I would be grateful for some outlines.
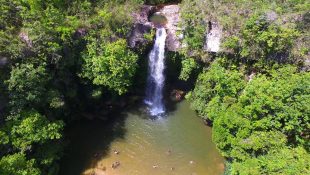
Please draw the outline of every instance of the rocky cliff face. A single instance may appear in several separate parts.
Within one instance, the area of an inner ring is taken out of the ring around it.
[[[146,34],[150,32],[155,26],[152,22],[149,21],[149,17],[154,13],[156,12],[160,13],[166,17],[167,18],[167,22],[164,27],[166,28],[167,32],[166,46],[168,51],[177,51],[180,47],[180,37],[176,35],[179,28],[178,29],[178,24],[180,20],[179,13],[179,6],[177,5],[171,5],[165,6],[160,9],[156,9],[158,8],[154,6],[144,5],[139,12],[138,12],[132,15],[135,20],[133,28],[130,34],[128,39],[129,41],[129,46],[132,48],[136,48],[142,45],[147,43],[147,41],[144,37],[144,34]]]
[[[206,40],[204,46],[204,50],[210,52],[218,52],[220,50],[220,46],[222,34],[222,30],[219,25],[218,23],[214,22],[209,22],[209,28],[208,32],[206,36]]]
[[[163,14],[167,19],[167,23],[165,27],[167,31],[167,33],[166,46],[169,51],[178,51],[180,48],[181,44],[180,39],[181,41],[181,37],[178,35],[178,31],[182,31],[181,30],[178,25],[179,25],[180,19],[180,9],[178,5],[167,5],[169,6],[164,6],[159,12]]]
[[[142,45],[147,44],[147,40],[144,38],[144,34],[145,34],[149,33],[154,26],[153,25],[148,19],[149,16],[156,11],[156,10],[155,6],[153,6],[145,5],[141,7],[140,11],[133,14],[134,21],[134,25],[130,34],[128,38],[129,46],[132,48],[137,48],[141,46]]]
[[[144,34],[148,33],[155,28],[155,24],[149,21],[150,16],[151,16],[155,13],[163,15],[167,19],[167,23],[163,26],[166,28],[167,32],[166,47],[168,51],[176,51],[180,50],[180,48],[186,46],[181,42],[182,38],[182,30],[179,25],[181,19],[180,16],[180,7],[177,5],[168,5],[159,8],[155,6],[145,5],[140,9],[140,11],[133,14],[134,21],[134,25],[128,39],[129,41],[129,46],[132,48],[137,48],[142,45],[147,44],[148,41],[144,38]],[[220,50],[220,46],[222,35],[222,30],[219,24],[215,22],[209,22],[208,28],[208,32],[206,35],[206,39],[204,45],[204,50],[208,52],[217,52]]]

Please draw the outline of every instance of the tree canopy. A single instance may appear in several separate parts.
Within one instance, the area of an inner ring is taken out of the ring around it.
[[[96,85],[103,85],[114,91],[118,92],[120,95],[126,92],[132,83],[132,79],[135,74],[136,69],[137,65],[138,56],[127,48],[127,44],[124,39],[120,39],[114,42],[106,44],[99,44],[95,38],[92,38],[88,46],[87,53],[85,53],[84,58],[85,63],[83,67],[83,71],[81,76],[90,79]]]
[[[174,63],[180,61],[181,69],[173,73],[183,82],[198,78],[187,96],[193,109],[205,120],[209,120],[212,126],[213,141],[227,162],[226,174],[309,174],[310,122],[310,86],[309,59],[309,1],[304,0],[276,1],[258,0],[246,1],[242,0],[230,1],[192,0],[72,0],[68,1],[56,0],[0,0],[0,174],[9,175],[24,175],[57,174],[58,162],[61,157],[65,139],[63,132],[65,125],[91,111],[98,112],[96,106],[109,105],[131,93],[142,90],[140,86],[146,77],[140,74],[144,71],[147,46],[142,51],[129,48],[127,39],[134,24],[133,14],[144,4],[158,5],[159,9],[165,3],[180,3],[180,20],[179,32],[182,48],[174,54],[169,51],[168,55],[174,55]],[[208,53],[204,48],[206,36],[212,27],[212,23],[216,23],[222,31],[221,50],[217,53]],[[154,31],[143,35],[152,43]],[[167,55],[167,62],[172,61]]]

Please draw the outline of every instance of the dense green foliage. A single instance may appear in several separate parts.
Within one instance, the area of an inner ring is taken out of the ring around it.
[[[108,97],[112,94],[115,100],[118,95],[124,95],[132,85],[138,68],[139,54],[128,48],[126,38],[132,26],[133,21],[131,13],[139,7],[145,1],[139,0],[104,0],[100,1],[82,0],[65,1],[55,0],[0,0],[0,7],[0,104],[1,108],[0,123],[0,174],[6,175],[15,174],[20,175],[57,174],[59,167],[58,162],[62,154],[64,121],[68,122],[93,103],[97,99],[103,96]]]
[[[254,158],[248,159],[244,162],[240,163],[234,163],[232,166],[233,172],[232,170],[231,174],[250,174],[252,175],[269,174],[273,175],[278,174],[292,175],[299,174],[310,174],[309,168],[310,164],[309,163],[309,158],[310,160],[309,154],[302,148],[298,147],[291,149],[286,148],[279,150],[271,151],[267,155]]]
[[[190,58],[185,58],[187,59],[183,59],[181,63],[182,64],[182,68],[179,76],[179,79],[186,81],[187,81],[194,72],[200,67],[198,63],[194,60],[196,59]]]
[[[198,113],[203,118],[213,121],[213,140],[224,156],[232,159],[231,174],[282,174],[308,174],[310,171],[309,166],[309,148],[310,110],[309,105],[310,93],[309,89],[310,85],[310,72],[298,72],[294,66],[287,65],[270,71],[268,75],[257,73],[253,79],[246,81],[241,72],[238,72],[235,67],[225,68],[220,61],[213,62],[209,69],[202,72],[199,76],[194,90],[187,96],[191,101],[192,106]],[[284,164],[280,162],[282,156],[290,158],[291,163]]]
[[[310,174],[310,141],[310,74],[304,66],[305,60],[309,58],[310,3],[306,0],[273,1],[261,0],[212,1],[208,0],[183,0],[180,5],[181,9],[181,31],[184,37],[182,41],[183,48],[177,53],[168,53],[175,56],[173,61],[180,58],[182,66],[179,77],[182,81],[191,80],[199,73],[195,86],[187,96],[191,102],[191,106],[202,118],[210,121],[213,125],[213,139],[223,156],[227,158],[227,174]],[[140,78],[146,78],[138,73],[141,62],[141,56],[146,49],[131,50],[126,40],[133,25],[132,13],[143,4],[152,4],[175,3],[180,1],[168,0],[74,0],[67,1],[54,0],[0,0],[0,175],[24,175],[57,174],[63,147],[63,131],[66,123],[87,110],[91,111],[93,106],[103,101],[111,101],[131,91],[135,85],[140,86]],[[212,22],[218,23],[223,32],[221,53],[211,54],[204,51],[205,38]],[[151,42],[154,35],[153,31],[143,36]]]
[[[13,122],[12,122],[8,124],[13,126],[12,127],[10,132],[12,145],[18,149],[24,150],[29,149],[29,147],[35,143],[43,144],[49,140],[52,140],[61,138],[61,134],[60,132],[63,127],[63,123],[61,121],[53,122],[49,122],[46,117],[40,115],[39,113],[31,111],[32,112],[25,112],[20,115],[22,116],[19,116],[15,117]],[[23,118],[21,119],[18,118]]]
[[[83,71],[82,76],[88,78],[92,80],[94,84],[99,85],[104,85],[108,87],[112,90],[117,91],[120,95],[126,92],[128,87],[131,86],[132,81],[137,65],[137,61],[138,57],[131,51],[126,48],[127,44],[123,38],[115,42],[106,44],[101,44],[96,41],[91,41],[88,46],[87,52],[84,58],[85,62]]]
[[[49,78],[45,71],[45,70],[44,66],[38,66],[36,69],[33,64],[20,64],[22,65],[17,64],[12,70],[10,74],[10,78],[7,82],[8,86],[8,90],[10,91],[11,101],[10,101],[12,106],[13,106],[15,111],[19,109],[23,109],[28,105],[34,106],[38,105],[43,102],[43,97],[45,93],[46,86]]]
[[[187,54],[196,56],[204,62],[206,56],[202,48],[206,36],[206,32],[212,27],[210,22],[216,22],[223,31],[222,36],[223,45],[222,50],[231,52],[236,55],[235,59],[251,61],[254,60],[259,60],[295,62],[301,62],[307,57],[309,41],[309,23],[308,19],[310,6],[309,2],[305,0],[297,1],[270,1],[266,0],[262,1],[258,0],[246,1],[242,0],[232,1],[215,1],[207,0],[203,1],[199,0],[184,0],[181,4],[181,11],[182,21],[181,25],[183,29],[184,38],[183,42],[188,46],[183,49]]]
[[[254,16],[249,19],[245,24],[244,28],[242,30],[242,38],[244,42],[242,42],[241,47],[242,49],[240,55],[247,58],[252,59],[282,59],[289,54],[293,43],[293,39],[297,37],[299,34],[296,30],[282,27],[282,26],[274,24],[270,24],[270,23],[265,15],[261,16]]]
[[[239,159],[245,159],[248,155],[255,155],[261,153],[260,147],[256,148],[251,148],[259,146],[257,144],[249,145],[244,141],[249,141],[251,144],[253,138],[262,139],[258,143],[262,144],[264,140],[278,140],[276,139],[267,139],[273,135],[276,134],[275,137],[278,137],[277,133],[271,134],[266,134],[266,139],[256,132],[274,132],[275,130],[279,131],[285,135],[292,145],[300,143],[302,145],[307,143],[308,138],[304,138],[303,135],[309,128],[309,108],[307,105],[309,97],[309,73],[305,74],[294,74],[290,70],[285,77],[274,77],[269,79],[263,75],[261,75],[251,81],[242,91],[238,98],[238,100],[223,111],[219,110],[217,106],[214,106],[214,110],[209,114],[215,115],[220,118],[214,120],[214,140],[227,156]],[[261,145],[262,149],[266,149],[267,145],[273,144],[267,142],[266,145]],[[281,74],[286,73],[282,70],[279,70]],[[279,140],[275,144],[281,143]],[[211,113],[215,110],[215,114]],[[308,148],[306,144],[304,148]]]
[[[186,0],[182,2],[181,7],[181,18],[182,20],[180,24],[180,27],[184,28],[183,34],[184,36],[183,42],[188,46],[184,48],[184,52],[191,55],[197,55],[201,54],[201,50],[203,49],[205,37],[205,34],[207,30],[207,21],[205,21],[206,12],[201,8],[200,7],[205,5],[204,1],[194,1]]]
[[[194,45],[206,34],[192,24],[204,25],[205,31],[208,26],[203,24],[209,21],[214,21],[220,24],[223,31],[222,46],[222,53],[212,56],[215,60],[210,62],[199,75],[194,88],[187,96],[190,100],[192,108],[198,112],[199,116],[211,122],[213,126],[213,140],[220,151],[228,160],[226,174],[310,174],[310,159],[309,154],[310,140],[310,110],[309,106],[310,92],[310,73],[302,66],[309,55],[309,31],[307,18],[310,5],[308,1],[222,1],[198,1],[183,1],[183,25],[185,25],[185,43],[188,44],[185,54],[194,55],[196,59],[204,61],[206,57],[201,48]],[[197,33],[199,36],[187,35],[187,33]],[[190,4],[202,4],[197,7]],[[200,15],[209,17],[207,20]],[[188,65],[185,65],[183,69],[187,69]],[[191,44],[192,39],[197,40]]]
[[[204,118],[208,118],[212,120],[216,118],[217,114],[213,112],[215,112],[221,108],[224,110],[229,104],[234,102],[238,96],[240,91],[242,90],[245,84],[244,80],[242,80],[242,74],[235,70],[225,70],[217,61],[210,66],[209,70],[205,70],[199,75],[194,91],[189,95],[192,100],[192,107]],[[224,101],[228,105],[221,105]],[[220,108],[216,108],[219,106]]]
[[[0,172],[1,174],[10,175],[14,174],[19,175],[38,175],[40,174],[40,170],[37,168],[33,167],[35,163],[33,159],[31,160],[26,160],[26,158],[24,154],[18,153],[16,154],[15,154],[7,156],[1,158],[0,163]]]

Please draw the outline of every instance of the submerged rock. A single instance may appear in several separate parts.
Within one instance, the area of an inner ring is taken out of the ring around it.
[[[114,169],[118,168],[120,166],[120,162],[118,161],[117,161],[113,163],[111,167]]]
[[[166,153],[167,155],[171,155],[172,151],[169,149]]]

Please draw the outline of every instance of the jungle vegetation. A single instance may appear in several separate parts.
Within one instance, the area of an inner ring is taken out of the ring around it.
[[[203,118],[211,123],[213,140],[223,156],[227,158],[225,174],[258,174],[310,174],[309,158],[310,138],[310,110],[309,106],[310,88],[310,74],[304,63],[309,59],[309,14],[310,6],[309,2],[292,0],[288,1],[214,1],[184,0],[181,4],[182,16],[186,46],[182,52],[190,59],[194,59],[205,64],[196,81],[195,88],[186,96],[191,102],[191,106]],[[205,38],[207,20],[219,23],[223,31],[222,43],[221,47],[222,51],[214,55],[203,52],[203,46],[202,42]],[[182,72],[190,76],[192,71],[196,69],[191,62],[187,61]]]
[[[200,117],[210,122],[212,126],[213,140],[220,152],[227,159],[225,174],[255,175],[264,174],[310,174],[310,73],[305,64],[309,60],[310,30],[310,3],[306,0],[293,0],[281,1],[257,0],[247,1],[243,0],[227,1],[193,0],[174,1],[160,0],[22,0],[0,0],[0,175],[24,175],[57,174],[59,169],[59,161],[62,156],[65,145],[63,130],[73,120],[78,120],[80,116],[74,115],[87,111],[101,101],[112,101],[117,103],[121,97],[135,92],[135,88],[141,85],[136,83],[145,78],[139,74],[145,50],[134,50],[129,48],[126,38],[133,24],[132,14],[143,4],[180,3],[183,33],[186,46],[176,55],[183,55],[177,58],[182,66],[179,77],[180,81],[196,80],[193,89],[186,95],[192,107]],[[207,53],[203,48],[209,21],[217,21],[223,30],[222,44],[220,53]]]

